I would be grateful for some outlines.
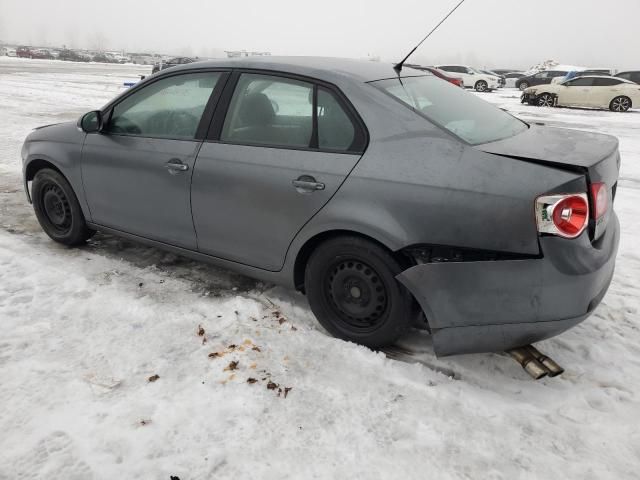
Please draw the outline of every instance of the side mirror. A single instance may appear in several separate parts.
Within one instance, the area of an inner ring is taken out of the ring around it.
[[[101,111],[96,110],[87,113],[80,118],[78,126],[86,133],[96,133],[101,131],[103,127],[103,119]]]

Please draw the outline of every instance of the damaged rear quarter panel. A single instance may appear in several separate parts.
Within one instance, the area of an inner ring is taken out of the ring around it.
[[[539,254],[538,238],[533,209],[535,198],[564,184],[580,185],[584,192],[586,184],[580,174],[483,152],[473,147],[464,145],[434,127],[423,127],[419,131],[405,131],[403,135],[391,135],[373,139],[368,150],[335,196],[307,227],[319,229],[343,227],[357,229],[379,239],[394,251],[416,244],[446,245],[459,247],[534,255]]]

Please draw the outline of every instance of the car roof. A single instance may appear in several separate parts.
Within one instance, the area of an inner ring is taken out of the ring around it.
[[[628,83],[635,83],[623,78],[619,78],[609,75],[585,75],[583,76],[575,77],[568,80],[569,81],[581,79],[595,78],[608,79],[613,79]]]
[[[337,79],[348,77],[353,80],[365,82],[395,77],[398,75],[391,64],[371,61],[342,58],[291,56],[282,57],[274,56],[257,56],[238,58],[200,61],[178,67],[172,68],[172,72],[203,68],[240,68],[270,70],[307,76],[331,82]],[[407,66],[402,69],[403,76],[412,74],[430,75],[420,70],[414,70]]]

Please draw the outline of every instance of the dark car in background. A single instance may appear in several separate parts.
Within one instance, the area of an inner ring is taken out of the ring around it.
[[[32,57],[32,53],[30,48],[25,46],[21,46],[17,48],[16,49],[16,56],[22,58],[30,58]]]
[[[616,77],[631,81],[640,84],[640,70],[638,71],[629,71],[621,72],[615,75]]]
[[[91,60],[88,56],[79,53],[79,52],[69,49],[64,49],[59,52],[58,57],[59,60],[77,62],[87,62]]]
[[[531,75],[527,75],[522,77],[517,80],[515,86],[519,89],[524,91],[527,88],[531,86],[535,86],[539,85],[550,84],[554,78],[567,76],[568,72],[567,70],[544,70]]]
[[[180,65],[184,65],[192,63],[198,61],[198,58],[184,57],[176,57],[165,61],[161,61],[153,65],[152,73],[156,73],[162,70]]]
[[[33,49],[35,50],[31,50],[31,58],[34,59],[53,59],[54,57],[49,50],[45,49]]]
[[[29,134],[22,149],[24,187],[41,227],[53,240],[69,246],[81,245],[99,229],[304,291],[318,320],[332,335],[375,348],[392,343],[420,318],[430,330],[437,355],[507,350],[557,335],[588,317],[604,297],[613,273],[620,228],[613,206],[620,161],[617,138],[607,135],[529,124],[429,73],[408,69],[397,72],[391,64],[309,57],[261,58],[200,62],[151,75],[98,110],[87,113],[78,120],[39,128]]]

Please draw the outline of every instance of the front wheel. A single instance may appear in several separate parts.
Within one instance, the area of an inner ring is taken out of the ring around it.
[[[554,106],[554,100],[552,95],[547,93],[543,93],[538,97],[537,101],[537,105],[543,107],[550,107]]]
[[[319,246],[310,257],[305,272],[305,288],[312,311],[325,329],[334,336],[373,348],[378,348],[392,343],[408,330],[415,316],[414,300],[411,294],[394,278],[404,270],[391,253],[376,243],[357,237],[344,236],[329,240]]]
[[[526,90],[529,86],[528,82],[524,81],[519,84],[518,88],[522,91]]]
[[[618,96],[611,101],[609,107],[611,111],[624,112],[628,111],[631,107],[631,101],[628,97],[622,96]]]
[[[58,242],[70,246],[75,246],[83,243],[92,236],[95,232],[87,227],[82,210],[70,184],[60,173],[52,169],[45,168],[37,172],[34,178],[32,188],[32,197],[35,214],[42,228],[49,237]]]
[[[488,86],[487,82],[483,80],[479,80],[475,85],[475,90],[478,92],[484,92],[488,90]]]

